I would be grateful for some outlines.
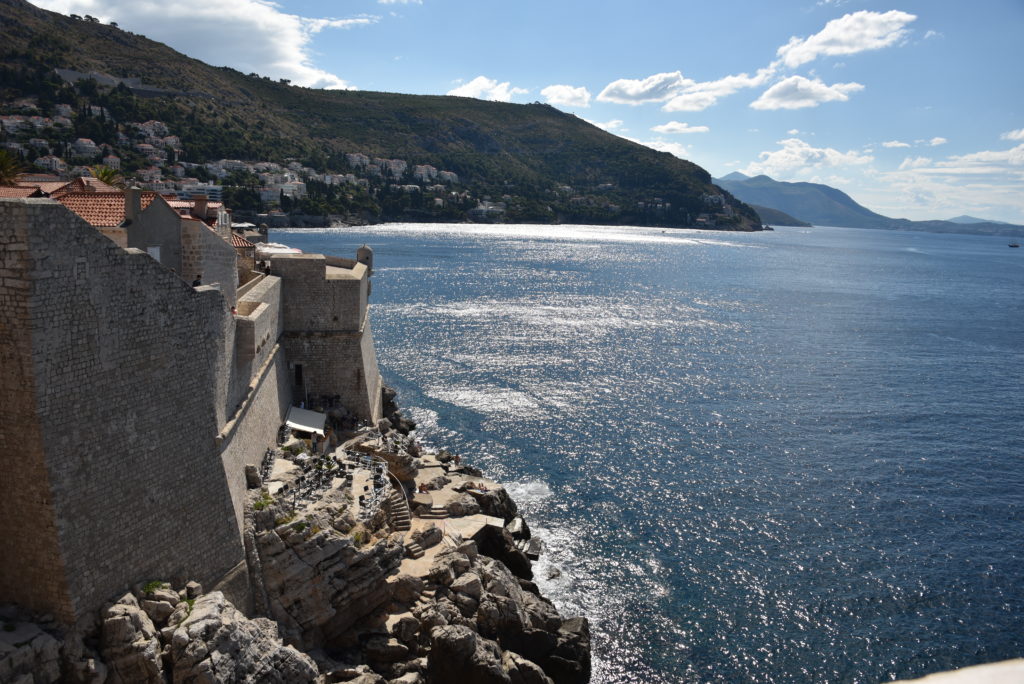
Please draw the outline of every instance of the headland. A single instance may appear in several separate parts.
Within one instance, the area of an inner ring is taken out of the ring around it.
[[[586,682],[590,677],[589,631],[585,618],[564,619],[531,581],[529,529],[502,486],[447,452],[426,453],[378,371],[370,322],[372,251],[362,247],[354,259],[283,253],[257,265],[249,245],[232,232],[223,206],[203,198],[175,205],[158,195],[131,191],[88,193],[73,212],[52,199],[0,199],[0,406],[6,418],[0,427],[0,472],[9,492],[0,505],[0,521],[8,550],[0,564],[0,600],[5,633],[0,643],[0,680],[21,682],[347,681],[370,682]],[[88,208],[119,203],[119,221],[100,226]]]

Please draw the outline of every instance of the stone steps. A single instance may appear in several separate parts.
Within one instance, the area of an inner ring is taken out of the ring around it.
[[[393,490],[388,500],[389,512],[389,516],[393,527],[398,531],[408,531],[411,527],[411,520],[408,506],[402,494]]]
[[[448,511],[443,507],[435,505],[431,507],[430,511],[419,515],[420,518],[425,519],[445,519],[449,517]]]
[[[418,608],[429,604],[433,602],[436,593],[434,589],[425,589],[416,600],[413,609]]]
[[[414,559],[418,559],[423,557],[425,553],[421,546],[415,542],[409,542],[405,544],[405,551],[407,556]]]

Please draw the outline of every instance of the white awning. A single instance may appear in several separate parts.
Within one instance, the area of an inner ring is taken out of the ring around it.
[[[237,222],[239,223],[232,222],[232,228],[256,228],[256,225],[250,222]]]
[[[292,405],[289,411],[286,421],[286,425],[291,428],[297,430],[316,433],[321,435],[325,434],[324,429],[326,418],[326,414],[304,409]]]

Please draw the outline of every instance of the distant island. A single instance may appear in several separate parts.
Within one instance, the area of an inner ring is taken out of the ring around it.
[[[997,221],[988,221],[968,216],[959,216],[949,220],[919,221],[891,218],[871,211],[840,190],[823,184],[804,182],[784,182],[775,180],[766,175],[750,177],[737,171],[715,180],[717,185],[741,200],[754,206],[768,224],[773,222],[762,213],[762,207],[785,213],[814,225],[880,229],[1009,236],[1024,236],[1024,227]],[[791,223],[780,223],[776,225],[795,225]]]

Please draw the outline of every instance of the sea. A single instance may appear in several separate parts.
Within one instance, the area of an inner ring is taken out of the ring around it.
[[[272,231],[270,239],[309,251],[350,257],[362,243],[374,248],[371,316],[381,370],[429,445],[448,448],[506,484],[545,550],[534,568],[540,587],[565,615],[586,615],[592,629],[595,683],[714,682],[880,682],[1024,655],[1024,250],[1008,249],[1007,238],[823,227],[740,233],[628,227],[507,225],[387,224],[368,227]]]

